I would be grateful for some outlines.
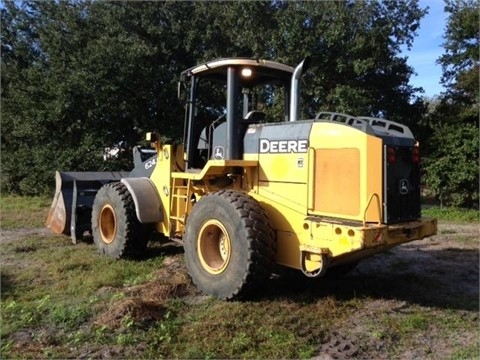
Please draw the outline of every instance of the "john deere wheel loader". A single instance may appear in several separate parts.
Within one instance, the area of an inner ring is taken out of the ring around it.
[[[229,58],[212,61],[189,69],[181,74],[179,93],[187,89],[184,143],[178,146],[162,144],[158,133],[150,133],[146,135],[157,152],[156,166],[150,177],[125,178],[103,186],[96,195],[92,211],[93,236],[100,253],[117,258],[133,256],[144,251],[149,232],[155,231],[184,245],[186,264],[193,281],[203,292],[222,299],[242,298],[257,290],[269,277],[274,266],[279,265],[297,270],[308,277],[322,276],[332,268],[350,267],[361,259],[401,244],[436,234],[436,219],[422,219],[420,209],[420,161],[418,144],[406,126],[387,120],[330,113],[320,113],[312,120],[298,120],[300,79],[308,64],[307,58],[295,68],[272,61]]]

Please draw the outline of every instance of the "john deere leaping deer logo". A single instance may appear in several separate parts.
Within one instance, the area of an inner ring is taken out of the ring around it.
[[[409,183],[407,179],[401,179],[399,185],[399,190],[400,194],[404,195],[408,194],[409,190]]]
[[[224,148],[221,146],[216,146],[214,149],[214,159],[217,160],[223,160],[224,158]]]

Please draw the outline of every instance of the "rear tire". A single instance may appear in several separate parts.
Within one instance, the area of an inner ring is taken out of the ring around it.
[[[205,293],[221,299],[234,299],[243,298],[250,295],[269,279],[272,269],[275,255],[274,246],[274,232],[265,213],[256,200],[244,193],[230,190],[211,193],[205,196],[194,206],[187,220],[184,243],[186,262],[189,273],[197,287]]]
[[[100,254],[109,256],[116,259],[137,257],[144,254],[148,241],[148,234],[147,227],[139,222],[136,215],[135,206],[131,195],[125,185],[119,182],[105,185],[99,190],[95,198],[92,210],[92,233],[94,242],[96,245]]]

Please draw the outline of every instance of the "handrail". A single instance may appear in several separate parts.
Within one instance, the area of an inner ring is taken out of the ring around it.
[[[366,226],[366,215],[371,203],[373,198],[375,197],[377,200],[377,204],[378,220],[377,222],[379,226],[381,223],[381,210],[380,197],[377,193],[373,193],[370,197],[366,207],[364,211],[363,218],[363,226]]]

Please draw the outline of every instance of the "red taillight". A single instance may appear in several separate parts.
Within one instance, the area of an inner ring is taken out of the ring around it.
[[[391,164],[396,162],[396,152],[394,147],[388,146],[387,149],[387,159],[388,163],[392,163]]]
[[[413,147],[412,150],[412,162],[415,163],[419,163],[420,161],[420,157],[419,148],[417,147]]]

